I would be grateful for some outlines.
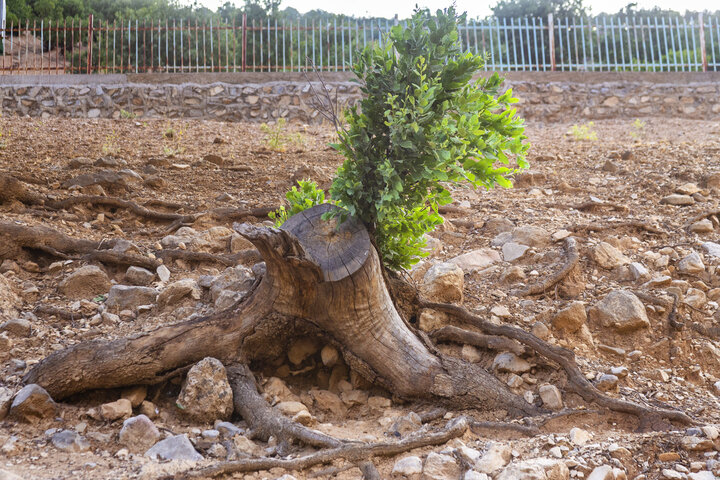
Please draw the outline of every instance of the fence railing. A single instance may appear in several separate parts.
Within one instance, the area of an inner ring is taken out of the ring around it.
[[[86,20],[25,22],[19,25],[12,22],[4,28],[0,64],[0,74],[57,73],[250,72],[303,71],[313,66],[321,71],[347,71],[358,51],[373,42],[382,42],[385,35],[394,24],[390,21],[345,20],[319,23],[314,21],[279,22],[275,20],[249,21],[244,15],[240,21],[211,20],[202,23],[180,19],[165,20],[97,21],[91,17]],[[519,71],[720,71],[720,17],[699,15],[693,18],[677,17],[602,17],[574,19],[534,18],[470,21],[460,26],[460,38],[466,50],[486,55],[486,70]]]

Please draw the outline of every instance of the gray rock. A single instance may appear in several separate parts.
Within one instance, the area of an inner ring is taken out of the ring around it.
[[[677,266],[679,271],[682,273],[695,274],[701,273],[705,271],[705,267],[700,256],[697,252],[693,252],[686,256],[678,262]]]
[[[151,287],[119,285],[115,285],[110,288],[109,294],[105,304],[108,308],[120,310],[133,310],[142,305],[155,304],[158,294],[157,290]]]
[[[425,274],[423,280],[422,291],[426,298],[439,302],[462,303],[463,299],[464,277],[463,270],[457,265],[453,263],[437,263],[430,268]]]
[[[461,474],[461,470],[455,459],[451,456],[432,452],[428,454],[423,467],[422,478],[424,480],[446,480],[459,478]]]
[[[637,262],[632,262],[628,267],[631,275],[634,280],[638,280],[649,277],[649,272],[647,268],[641,263]]]
[[[161,281],[164,283],[168,282],[170,278],[171,274],[170,270],[165,265],[161,265],[157,267],[156,272]]]
[[[617,390],[618,382],[619,380],[617,376],[612,374],[603,374],[595,381],[595,385],[599,390],[604,391],[613,391]]]
[[[502,252],[504,261],[509,262],[522,258],[529,249],[531,247],[517,243],[511,241],[506,243],[502,247]]]
[[[216,420],[214,424],[214,428],[218,431],[223,438],[231,438],[236,435],[244,435],[246,431],[229,422]]]
[[[694,223],[690,225],[689,230],[695,233],[709,233],[714,231],[714,227],[712,222],[708,219],[704,219]]]
[[[93,265],[87,265],[77,270],[64,279],[59,285],[59,291],[68,298],[75,299],[81,299],[92,298],[98,295],[107,293],[111,287],[111,283],[106,273],[98,267]]]
[[[9,411],[14,395],[14,391],[7,387],[0,386],[0,421],[4,419],[7,415]]]
[[[400,459],[396,461],[393,467],[392,472],[392,476],[402,476],[409,477],[413,475],[420,474],[422,471],[422,460],[417,456],[409,456]]]
[[[720,258],[720,244],[712,242],[704,242],[701,246],[707,256],[715,259]]]
[[[51,442],[54,446],[60,450],[77,453],[87,451],[91,448],[89,442],[83,437],[74,431],[68,430],[64,430],[52,435]]]
[[[157,298],[157,302],[160,307],[172,306],[176,304],[185,297],[189,296],[197,301],[200,297],[200,289],[195,280],[190,278],[186,278],[175,282],[169,285],[161,292]]]
[[[548,384],[540,386],[538,390],[544,406],[552,410],[559,410],[563,408],[562,396],[559,390],[556,386]]]
[[[599,322],[602,326],[612,328],[619,332],[631,332],[641,328],[645,328],[650,326],[645,307],[639,299],[631,292],[624,290],[615,290],[606,295],[603,299],[590,309],[590,318],[595,321]]]
[[[542,228],[533,226],[522,226],[516,227],[511,231],[511,238],[513,242],[532,247],[543,247],[548,245],[551,240],[549,232]]]
[[[501,352],[495,358],[492,367],[498,371],[503,372],[509,372],[517,374],[521,374],[530,371],[532,366],[525,360],[510,352]]]
[[[465,273],[469,273],[486,268],[502,260],[500,253],[494,250],[486,248],[483,248],[466,253],[453,258],[447,261],[460,267]]]
[[[569,470],[564,461],[555,459],[541,458],[522,461],[510,464],[497,476],[495,480],[567,480],[570,476]]]
[[[620,252],[618,249],[606,242],[601,242],[593,248],[592,253],[593,258],[598,265],[606,269],[612,269],[630,263],[630,259]]]
[[[128,268],[125,274],[125,280],[129,283],[133,285],[140,286],[146,286],[150,285],[153,281],[155,276],[152,272],[144,268],[133,266]]]
[[[20,390],[15,397],[9,409],[9,417],[22,422],[33,423],[52,418],[57,414],[58,408],[56,404],[45,389],[36,384],[29,384]]]
[[[233,413],[233,394],[227,378],[226,370],[220,361],[211,357],[207,357],[192,367],[188,373],[177,400],[177,404],[185,415],[194,420],[203,423],[212,423],[217,419],[228,420]]]
[[[202,455],[197,452],[185,434],[170,437],[157,443],[143,455],[157,461],[179,460],[198,461],[203,459]]]
[[[145,415],[139,415],[134,417],[129,418],[124,421],[123,426],[119,434],[119,443],[128,448],[129,451],[137,453],[146,451],[156,443],[160,437],[160,433],[152,421]]]
[[[585,323],[587,319],[587,315],[584,303],[582,302],[576,301],[558,312],[552,320],[552,324],[555,329],[562,330],[572,333],[578,331]]]
[[[660,203],[665,204],[677,206],[684,206],[691,205],[695,204],[695,200],[691,196],[687,195],[679,194],[672,194],[661,199]]]
[[[16,318],[8,321],[4,323],[0,324],[0,333],[6,332],[12,336],[17,337],[30,337],[32,329],[31,323],[27,320],[22,318]]]
[[[491,475],[507,465],[510,461],[512,457],[512,452],[510,446],[500,443],[495,442],[490,444],[489,448],[475,464],[474,468],[481,473]]]
[[[224,270],[220,275],[215,278],[210,287],[210,292],[214,303],[224,290],[230,290],[236,294],[241,294],[249,290],[254,282],[255,277],[251,270],[246,267],[241,265],[234,267],[230,267]]]

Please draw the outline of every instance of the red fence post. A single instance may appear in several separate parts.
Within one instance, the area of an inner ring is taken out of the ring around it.
[[[244,72],[246,71],[246,54],[247,48],[246,50],[247,42],[247,20],[246,15],[247,14],[243,13],[242,22],[242,43],[241,52],[242,64],[241,71]]]
[[[555,52],[554,27],[554,18],[552,13],[548,13],[548,21],[549,43],[549,49],[551,65],[551,71],[556,71]]]
[[[89,14],[88,37],[88,45],[87,64],[87,68],[86,73],[89,74],[92,72],[92,60],[93,56],[92,51],[93,17],[93,14]]]

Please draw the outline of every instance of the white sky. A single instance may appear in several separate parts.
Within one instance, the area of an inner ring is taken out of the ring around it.
[[[408,18],[416,4],[434,9],[446,7],[450,4],[450,0],[363,0],[359,1],[345,0],[282,0],[281,9],[290,6],[295,8],[302,13],[315,9],[320,9],[330,12],[358,16],[376,16],[390,18],[396,14],[401,18]],[[638,8],[652,8],[656,6],[665,9],[702,11],[706,10],[713,11],[720,10],[720,2],[716,0],[685,0],[681,2],[677,0],[585,0],[584,4],[591,8],[591,12],[595,14],[603,12],[615,13],[633,1],[638,4]],[[495,0],[455,0],[459,11],[467,11],[470,18],[483,17],[491,13],[490,6],[496,4]],[[199,3],[213,10],[228,0],[199,0]],[[243,0],[237,0],[233,3],[239,6],[243,5]]]

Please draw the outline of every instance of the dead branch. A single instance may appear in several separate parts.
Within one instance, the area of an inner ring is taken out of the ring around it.
[[[408,437],[398,442],[385,442],[381,443],[344,445],[336,448],[324,450],[298,458],[273,458],[241,459],[187,472],[178,478],[197,478],[214,477],[236,473],[250,472],[275,468],[282,468],[286,470],[303,470],[316,465],[329,463],[339,459],[344,459],[351,462],[363,462],[375,456],[392,456],[418,448],[443,444],[454,438],[461,437],[468,429],[468,420],[462,416],[457,419],[451,420],[442,431],[430,433],[419,433]]]
[[[564,247],[566,254],[566,261],[562,268],[555,273],[547,276],[543,281],[527,287],[517,292],[516,295],[521,296],[535,295],[546,292],[550,288],[564,279],[575,267],[579,261],[579,256],[576,239],[569,237],[565,239]]]
[[[627,206],[619,204],[608,202],[603,202],[601,203],[597,202],[589,201],[576,205],[572,205],[568,207],[580,211],[591,211],[602,208],[609,208],[616,211],[626,212],[629,210]]]
[[[684,323],[677,320],[677,308],[679,300],[677,294],[670,292],[665,292],[672,296],[673,300],[669,302],[660,298],[642,291],[634,291],[635,295],[639,297],[642,300],[663,307],[667,313],[665,317],[670,327],[675,330],[680,330],[684,327]]]
[[[574,353],[566,349],[546,343],[528,332],[509,325],[496,325],[473,314],[463,307],[451,304],[430,302],[420,299],[420,307],[434,309],[449,314],[461,321],[479,328],[489,334],[504,336],[518,341],[543,357],[559,365],[566,373],[569,389],[580,395],[584,400],[595,403],[611,410],[630,414],[643,418],[657,415],[684,424],[696,424],[694,420],[686,414],[680,411],[652,408],[607,396],[592,385],[584,376],[577,365]]]
[[[505,337],[485,335],[452,326],[445,326],[430,332],[430,337],[436,341],[450,341],[455,343],[472,345],[480,348],[489,349],[500,351],[510,351],[518,355],[525,353],[525,348],[515,341]]]
[[[648,224],[648,223],[637,220],[615,223],[606,223],[604,224],[594,223],[583,225],[575,225],[569,228],[575,233],[594,232],[624,228],[632,228],[654,234],[666,234],[668,233],[654,226]]]
[[[488,431],[494,432],[501,431],[509,431],[521,434],[530,437],[532,437],[540,434],[540,431],[538,427],[534,425],[522,425],[514,423],[504,422],[476,421],[470,421],[470,428],[472,432],[481,435],[487,434]]]
[[[155,220],[168,221],[181,220],[185,222],[193,222],[195,219],[195,215],[184,215],[176,213],[170,213],[153,210],[144,207],[133,201],[127,200],[117,197],[113,197],[97,195],[81,195],[79,196],[74,196],[61,200],[53,200],[47,199],[44,204],[49,208],[57,210],[66,209],[72,206],[86,203],[92,205],[126,209],[141,217]]]

